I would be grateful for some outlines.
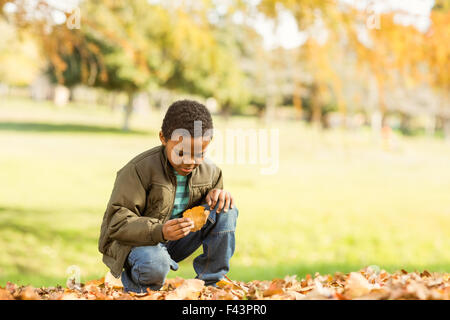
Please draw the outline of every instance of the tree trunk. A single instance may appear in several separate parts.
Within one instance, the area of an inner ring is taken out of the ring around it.
[[[269,95],[266,99],[266,104],[264,112],[264,122],[267,124],[274,120],[274,119],[276,115],[275,111],[276,105],[276,100],[274,96]]]
[[[447,142],[450,142],[450,113],[448,110],[448,108],[450,100],[450,95],[449,90],[445,90],[443,96],[441,96],[441,101],[440,106],[442,114],[442,125],[443,129],[444,137]]]
[[[129,121],[131,117],[133,110],[133,104],[134,92],[128,92],[128,100],[125,106],[124,107],[124,119],[122,129],[124,131],[129,131]]]
[[[221,110],[221,114],[225,123],[227,123],[231,115],[231,104],[229,102],[225,102],[222,106]]]
[[[322,113],[320,101],[320,86],[318,85],[313,85],[312,89],[311,100],[312,117],[311,118],[312,124],[320,128],[321,127],[322,117]]]
[[[74,88],[72,87],[68,87],[68,102],[74,102]]]
[[[116,111],[117,99],[117,92],[113,91],[109,93],[109,105],[111,113],[114,113]]]
[[[411,117],[409,114],[403,113],[401,115],[400,129],[402,133],[407,135],[411,134]]]
[[[429,115],[426,126],[425,131],[426,129],[426,134],[431,137],[435,135],[437,123],[437,119],[435,115]]]
[[[302,118],[303,109],[302,105],[301,94],[300,95],[301,88],[300,84],[296,84],[294,89],[293,98],[293,104],[296,111],[295,112],[295,116],[297,120],[301,120]]]
[[[383,122],[382,120],[383,116],[379,110],[375,110],[377,111],[372,112],[370,121],[371,125],[372,132],[376,135],[380,134],[383,126]]]
[[[443,127],[444,137],[446,141],[450,142],[450,119],[448,118],[447,118],[443,120]]]
[[[375,74],[377,93],[378,103],[380,114],[381,112],[381,128],[385,127],[386,125],[386,120],[387,108],[385,98],[385,94],[382,76],[380,75]]]

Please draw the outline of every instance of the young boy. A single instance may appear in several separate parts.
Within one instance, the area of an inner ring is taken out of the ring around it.
[[[178,262],[188,257],[202,244],[204,252],[193,260],[193,266],[198,279],[204,280],[206,285],[215,285],[229,270],[229,261],[235,250],[235,232],[238,210],[230,193],[223,189],[222,171],[204,155],[212,137],[213,123],[208,109],[202,104],[188,100],[181,100],[172,104],[165,115],[159,135],[162,145],[158,146],[139,154],[118,171],[111,196],[103,219],[99,241],[99,250],[103,255],[103,262],[108,266],[115,277],[121,276],[125,291],[146,292],[146,289],[157,290],[161,288],[170,269],[178,270]],[[185,210],[200,205],[210,211],[207,221],[199,231],[191,232],[194,222],[181,216]]]

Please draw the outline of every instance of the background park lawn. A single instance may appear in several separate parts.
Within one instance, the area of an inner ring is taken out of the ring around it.
[[[234,195],[239,212],[236,249],[228,276],[237,280],[271,279],[296,274],[300,277],[310,274],[354,271],[369,265],[376,265],[390,272],[398,269],[444,271],[450,271],[450,145],[441,139],[420,137],[409,138],[395,135],[389,150],[368,130],[356,133],[349,131],[317,131],[302,123],[291,121],[265,123],[250,117],[233,117],[227,121],[218,116],[214,118],[217,130],[229,128],[274,128],[280,130],[279,171],[273,175],[261,175],[261,165],[220,164],[224,172],[224,186]],[[0,207],[0,287],[8,281],[36,286],[65,285],[69,267],[74,265],[80,268],[82,282],[103,276],[107,272],[97,248],[99,229],[117,171],[136,154],[159,144],[157,135],[163,115],[157,111],[135,115],[131,122],[132,131],[125,133],[119,130],[122,114],[100,106],[71,104],[63,108],[56,108],[49,102],[36,102],[20,98],[2,98],[0,105],[0,166],[1,170]],[[192,257],[181,263],[178,272],[170,272],[169,277],[193,278]]]

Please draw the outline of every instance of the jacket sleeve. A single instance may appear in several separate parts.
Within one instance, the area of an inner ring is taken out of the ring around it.
[[[223,179],[222,170],[218,167],[216,167],[216,169],[218,172],[218,173],[214,182],[213,181],[213,185],[212,189],[223,189]]]
[[[144,187],[134,164],[132,162],[118,171],[107,210],[109,214],[109,218],[108,232],[110,239],[117,240],[123,244],[132,246],[155,245],[160,242],[164,242],[162,230],[162,225],[158,219],[142,216],[142,213],[145,209],[147,198],[147,193]]]

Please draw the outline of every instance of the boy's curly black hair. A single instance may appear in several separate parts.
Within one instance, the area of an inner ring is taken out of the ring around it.
[[[170,140],[174,130],[182,128],[188,130],[192,137],[195,137],[194,130],[194,121],[201,121],[202,133],[202,137],[207,129],[213,129],[213,123],[211,115],[208,109],[201,103],[191,100],[184,99],[186,100],[178,100],[170,105],[164,117],[161,129],[164,137],[166,140]],[[209,136],[212,138],[212,130]]]

